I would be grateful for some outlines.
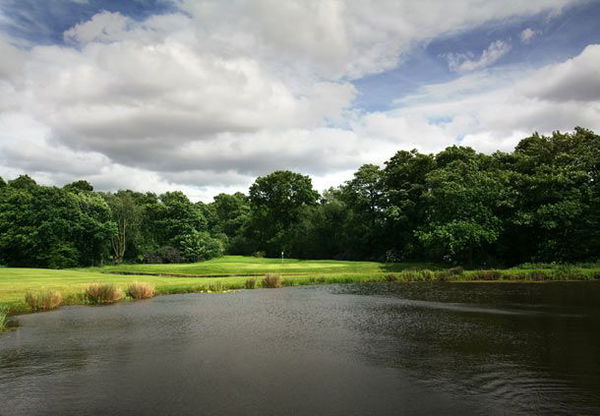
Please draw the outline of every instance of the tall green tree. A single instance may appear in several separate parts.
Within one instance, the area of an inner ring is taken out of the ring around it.
[[[248,230],[250,237],[255,243],[257,249],[266,251],[270,256],[277,256],[281,250],[289,249],[292,245],[291,240],[306,208],[317,204],[319,194],[313,189],[311,179],[307,176],[289,171],[278,171],[256,179],[249,191],[249,199],[251,210],[250,224]]]

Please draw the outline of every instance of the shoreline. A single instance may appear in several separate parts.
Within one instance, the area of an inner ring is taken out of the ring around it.
[[[565,279],[547,279],[543,280],[522,278],[496,279],[476,279],[472,278],[477,272],[464,272],[451,278],[417,279],[400,276],[408,272],[401,272],[396,275],[387,273],[376,276],[366,276],[362,275],[348,276],[317,276],[308,276],[302,275],[303,279],[283,280],[282,287],[310,286],[316,286],[337,284],[386,283],[406,284],[415,283],[464,284],[531,284],[566,283],[596,282],[600,283],[599,279],[581,275],[577,278]],[[9,309],[6,318],[7,325],[0,330],[0,334],[19,328],[18,316],[46,312],[51,312],[59,309],[64,306],[109,306],[125,302],[136,302],[141,301],[128,297],[124,297],[118,301],[106,304],[92,304],[86,301],[80,296],[68,296],[58,308],[34,311],[26,307],[20,307]],[[225,294],[240,290],[273,289],[271,288],[258,286],[254,288],[241,287],[239,281],[217,287],[198,286],[194,287],[157,288],[154,297],[185,294],[207,294],[212,293]],[[524,277],[526,273],[519,273]]]

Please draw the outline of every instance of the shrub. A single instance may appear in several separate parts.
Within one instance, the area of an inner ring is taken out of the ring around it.
[[[192,262],[207,260],[217,257],[222,256],[224,251],[224,246],[221,240],[211,237],[208,232],[202,232],[194,231],[185,235],[180,239],[179,244],[182,256],[185,261]]]
[[[25,300],[32,310],[33,311],[50,310],[58,308],[62,302],[62,295],[57,291],[45,291],[37,293],[27,292],[25,296]]]
[[[154,297],[154,287],[147,283],[138,282],[134,282],[128,285],[127,291],[127,295],[135,299],[146,299]]]
[[[184,260],[179,249],[169,246],[165,246],[153,251],[147,252],[144,256],[144,263],[182,263]]]
[[[245,288],[248,289],[254,289],[256,286],[256,279],[254,278],[249,278],[251,279],[247,279],[245,283]]]
[[[55,269],[61,269],[74,267],[78,266],[80,253],[72,244],[68,243],[61,243],[52,248],[49,253],[47,257],[47,264],[48,268]]]
[[[264,279],[262,281],[262,286],[266,288],[281,288],[283,284],[282,279],[280,274],[266,274]]]
[[[112,284],[106,284],[92,283],[86,288],[84,296],[89,303],[94,304],[107,304],[114,303],[118,301],[122,298],[122,292],[116,285]]]
[[[256,251],[253,255],[254,257],[259,258],[264,258],[266,254],[265,251]]]

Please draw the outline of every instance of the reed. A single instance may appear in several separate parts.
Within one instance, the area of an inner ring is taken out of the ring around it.
[[[262,281],[262,287],[267,288],[280,288],[283,286],[283,282],[282,278],[280,274],[271,273],[267,273]]]
[[[57,291],[47,290],[40,292],[27,292],[25,295],[25,302],[28,304],[32,311],[37,311],[50,310],[58,308],[61,304],[63,300],[61,293]]]
[[[127,289],[127,295],[134,299],[138,300],[152,298],[155,293],[154,287],[150,284],[136,281],[137,282],[130,283]]]
[[[86,288],[85,293],[85,298],[88,303],[93,304],[109,304],[114,303],[122,299],[123,295],[120,289],[114,284],[106,284],[92,283]]]
[[[8,326],[8,311],[5,307],[0,307],[0,332],[3,332]]]

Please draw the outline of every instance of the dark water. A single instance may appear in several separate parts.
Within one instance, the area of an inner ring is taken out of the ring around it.
[[[20,317],[22,328],[0,336],[0,415],[86,415],[90,414],[199,415],[407,415],[600,414],[600,283],[554,283],[550,284],[383,284],[311,287],[242,291],[236,293],[164,296],[147,301],[104,307],[68,307],[57,311]]]

